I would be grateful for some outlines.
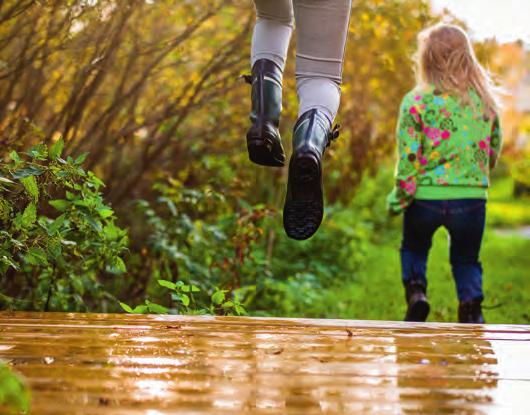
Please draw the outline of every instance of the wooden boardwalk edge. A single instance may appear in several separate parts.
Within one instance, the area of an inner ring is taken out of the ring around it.
[[[32,414],[62,414],[77,413],[154,415],[180,413],[214,414],[337,413],[525,413],[530,397],[530,326],[508,325],[467,325],[447,323],[416,323],[372,321],[235,317],[60,313],[0,312],[0,358],[25,377],[32,390]]]

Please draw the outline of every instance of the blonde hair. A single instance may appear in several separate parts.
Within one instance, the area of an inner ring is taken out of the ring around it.
[[[470,94],[470,90],[474,90],[480,98],[487,114],[495,114],[499,107],[498,89],[495,85],[488,71],[484,69],[477,59],[470,41],[465,31],[458,26],[453,24],[439,23],[420,32],[418,36],[418,50],[415,57],[416,63],[416,74],[418,86],[425,87],[430,84],[442,91],[460,97],[462,104],[474,106]]]

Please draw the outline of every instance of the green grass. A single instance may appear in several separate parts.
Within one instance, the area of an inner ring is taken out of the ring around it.
[[[513,179],[509,176],[505,177],[496,179],[492,187],[489,192],[488,211],[487,219],[488,225],[503,227],[515,227],[523,224],[530,225],[530,198],[513,199]]]
[[[389,320],[402,320],[406,306],[401,282],[399,256],[399,238],[397,234],[392,240],[376,247],[368,252],[365,264],[360,271],[355,281],[323,292],[322,302],[316,305],[315,313],[321,317],[334,318]],[[495,234],[492,229],[488,229],[484,241],[481,257],[484,269],[485,315],[488,323],[530,324],[530,280],[529,276],[530,264],[530,240],[514,237],[503,237]],[[428,264],[429,297],[431,305],[430,321],[456,322],[457,304],[456,293],[448,258],[447,236],[444,230],[439,230],[435,236]]]
[[[513,182],[510,176],[496,179],[490,192],[487,211],[487,226],[482,246],[481,259],[484,271],[484,312],[487,323],[530,324],[530,240],[514,235],[500,235],[494,231],[499,227],[518,227],[530,224],[530,199],[512,199]],[[352,280],[336,287],[323,291],[319,302],[307,313],[314,317],[387,320],[401,320],[405,313],[406,308],[401,280],[399,254],[400,234],[394,229],[388,231],[382,242],[368,250],[363,266]],[[435,234],[433,246],[429,258],[427,275],[429,283],[428,293],[431,306],[429,321],[453,322],[457,320],[457,311],[458,303],[449,261],[447,233],[443,228]],[[396,219],[400,226],[402,219]]]

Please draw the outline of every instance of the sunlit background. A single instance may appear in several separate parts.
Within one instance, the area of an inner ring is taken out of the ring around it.
[[[510,42],[518,40],[522,40],[527,43],[527,48],[530,43],[530,26],[529,22],[530,12],[530,1],[524,0],[432,0],[433,8],[436,12],[441,13],[446,9],[459,18],[465,21],[469,27],[471,35],[478,40],[482,40],[494,37],[500,42]]]

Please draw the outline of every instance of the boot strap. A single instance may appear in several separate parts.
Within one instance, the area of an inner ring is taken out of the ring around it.
[[[239,76],[240,80],[242,78],[246,83],[252,85],[253,80],[253,76],[249,74],[244,74]]]
[[[335,126],[330,130],[328,134],[326,147],[328,147],[330,146],[332,141],[334,141],[339,137],[340,133],[339,131],[341,127],[340,124],[335,124]]]

